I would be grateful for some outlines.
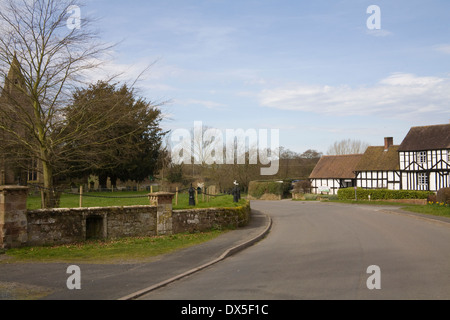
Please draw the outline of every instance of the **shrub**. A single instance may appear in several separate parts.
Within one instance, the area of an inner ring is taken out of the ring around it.
[[[305,200],[317,200],[317,197],[319,197],[315,194],[305,194]]]
[[[310,180],[303,180],[296,182],[294,185],[294,192],[297,193],[307,193],[311,192],[311,184]]]
[[[437,198],[435,194],[431,194],[433,195],[429,195],[427,198],[427,203],[435,203],[437,202]]]
[[[433,192],[429,191],[399,190],[379,189],[369,189],[357,188],[357,196],[358,200],[368,200],[370,194],[371,200],[380,200],[403,199],[427,199],[427,197],[434,194]],[[338,194],[339,200],[355,200],[355,192],[354,188],[346,188],[344,189],[339,189]]]
[[[291,183],[283,181],[251,181],[249,185],[249,189],[248,191],[249,195],[257,199],[261,198],[265,194],[272,194],[283,197],[288,196]]]
[[[450,188],[441,188],[437,193],[436,198],[436,202],[440,203],[449,204],[450,204]]]
[[[338,200],[338,198],[339,200],[338,195],[329,195],[328,198],[330,200]]]

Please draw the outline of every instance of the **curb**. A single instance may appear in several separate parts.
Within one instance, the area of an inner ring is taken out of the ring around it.
[[[265,215],[268,220],[268,223],[264,231],[256,237],[238,245],[227,250],[219,257],[207,263],[176,276],[151,286],[118,299],[116,300],[132,300],[144,295],[150,292],[165,286],[173,282],[195,273],[202,270],[227,258],[247,248],[263,239],[269,232],[272,226],[272,219],[267,215]]]

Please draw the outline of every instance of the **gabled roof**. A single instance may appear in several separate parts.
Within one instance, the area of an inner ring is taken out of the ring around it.
[[[353,179],[356,177],[354,172],[357,165],[363,155],[361,154],[353,154],[351,155],[323,156],[319,161],[312,172],[309,178],[312,179],[330,179],[334,178],[341,179]]]
[[[398,151],[418,151],[431,150],[446,149],[450,149],[450,124],[445,124],[441,125],[437,125],[417,127],[412,127],[407,135],[399,147]]]
[[[386,152],[384,146],[374,146],[368,147],[366,151],[356,167],[354,171],[396,171],[400,169],[399,167],[398,150],[399,146],[392,145]]]

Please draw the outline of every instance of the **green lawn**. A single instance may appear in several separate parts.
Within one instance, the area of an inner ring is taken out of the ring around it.
[[[83,207],[96,207],[119,206],[149,205],[148,192],[144,191],[142,192],[95,192],[83,194]],[[245,204],[246,200],[242,199],[239,203],[233,203],[233,196],[230,195],[211,197],[208,203],[207,198],[206,195],[202,201],[202,196],[199,194],[196,208],[219,207],[236,207]],[[60,202],[60,208],[79,208],[79,195],[73,194],[62,194]],[[177,205],[174,197],[173,203],[173,210],[181,209],[192,208],[189,204],[188,193],[179,193],[178,198],[178,203]],[[27,200],[27,208],[31,210],[41,209],[41,200],[40,196],[29,196]]]
[[[227,231],[214,230],[210,232],[187,234],[178,234],[167,236],[141,237],[104,241],[98,240],[66,245],[37,247],[31,247],[12,249],[7,250],[5,254],[7,257],[3,263],[26,262],[56,262],[79,263],[104,263],[143,262],[150,261],[155,257],[159,255],[164,254],[212,240]]]
[[[424,214],[439,216],[450,217],[450,207],[436,204],[420,205],[411,205],[394,202],[384,201],[370,201],[364,200],[360,201],[350,200],[329,200],[333,202],[346,203],[357,204],[376,205],[387,206],[385,205],[393,206],[397,206],[402,209],[407,211]]]
[[[413,205],[405,207],[401,207],[405,210],[412,212],[426,214],[438,216],[450,217],[450,207],[446,206],[441,206],[433,204],[434,205]]]

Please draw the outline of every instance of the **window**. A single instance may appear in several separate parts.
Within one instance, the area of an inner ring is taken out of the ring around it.
[[[37,181],[38,180],[37,167],[37,161],[35,160],[31,160],[29,166],[28,171],[27,178],[29,182]]]
[[[28,171],[28,181],[30,182],[37,181],[37,172],[35,171]]]
[[[425,173],[419,173],[418,176],[418,182],[419,186],[428,186],[428,175]]]
[[[421,151],[423,152],[418,152],[417,157],[417,161],[419,164],[423,164],[426,163],[427,159],[427,152],[425,151]]]

